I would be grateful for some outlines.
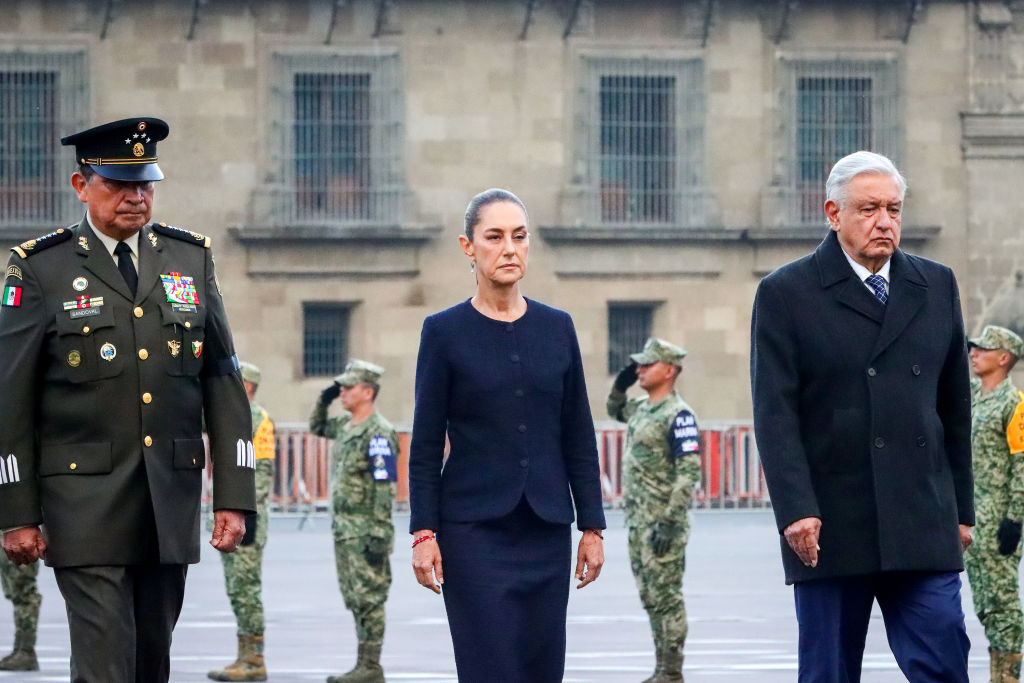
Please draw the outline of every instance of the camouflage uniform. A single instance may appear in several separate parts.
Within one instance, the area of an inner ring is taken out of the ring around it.
[[[39,668],[30,664],[35,661],[34,647],[35,647],[41,598],[36,581],[39,569],[39,562],[23,565],[17,565],[11,562],[4,553],[0,551],[0,576],[4,597],[12,602],[15,630],[14,651],[0,662],[0,670],[35,670]]]
[[[375,411],[359,423],[353,423],[349,414],[328,419],[329,400],[322,395],[315,404],[309,423],[311,432],[335,440],[331,452],[331,510],[338,584],[346,606],[353,614],[359,647],[359,658],[356,668],[344,677],[329,677],[327,681],[384,680],[378,663],[385,627],[385,604],[391,583],[390,554],[393,548],[394,530],[391,514],[395,494],[396,460],[399,450],[397,433],[389,422]],[[347,387],[362,383],[375,385],[384,368],[353,359],[346,367],[346,372],[335,379],[337,385]]]
[[[976,525],[973,531],[974,541],[965,554],[965,562],[972,589],[975,611],[983,626],[992,651],[1017,656],[1006,678],[999,678],[997,658],[993,658],[993,680],[1016,680],[1019,676],[1019,655],[1024,637],[1024,618],[1019,590],[1020,543],[1008,556],[999,552],[998,530],[1005,519],[1020,523],[1024,518],[1024,443],[1012,443],[1013,423],[1024,419],[1024,415],[1014,414],[1024,398],[1008,376],[990,391],[982,392],[980,379],[972,378],[972,450],[975,493]],[[981,337],[969,341],[973,345],[985,349],[998,348],[1021,353],[1019,337],[1008,338],[1010,343],[1000,339],[1008,330],[989,326]]]
[[[627,423],[625,451],[622,467],[624,502],[630,560],[642,603],[649,616],[660,669],[664,652],[679,652],[684,644],[688,628],[682,590],[686,546],[689,536],[689,512],[693,491],[701,476],[699,433],[695,413],[674,390],[665,398],[652,405],[647,398],[628,399],[623,389],[615,385],[608,396],[607,407],[609,416]],[[649,340],[644,352],[633,356],[641,365],[663,359],[649,354],[651,346],[676,350],[664,356],[678,364],[685,352],[660,340]],[[669,527],[675,532],[666,552],[658,555],[651,536],[660,525]]]

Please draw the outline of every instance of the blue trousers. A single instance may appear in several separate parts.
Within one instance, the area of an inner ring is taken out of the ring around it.
[[[877,599],[882,613],[889,645],[901,670],[910,683],[968,683],[968,655],[970,644],[966,631],[960,597],[961,581],[957,572],[884,572],[868,575],[814,580],[796,583],[794,587],[796,610],[799,627],[799,683],[855,683],[860,681],[864,646],[873,602]]]

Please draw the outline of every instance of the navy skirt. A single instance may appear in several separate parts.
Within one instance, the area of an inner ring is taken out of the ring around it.
[[[501,518],[476,522],[442,522],[437,537],[442,556],[444,576],[443,595],[453,642],[459,683],[558,683],[564,674],[566,634],[566,616],[571,568],[571,526],[566,524],[552,524],[539,518],[524,499],[513,512]]]

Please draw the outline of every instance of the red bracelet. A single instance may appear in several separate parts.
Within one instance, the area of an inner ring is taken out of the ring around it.
[[[435,535],[425,535],[415,539],[412,544],[412,548],[414,548],[419,544],[426,541],[435,539]]]

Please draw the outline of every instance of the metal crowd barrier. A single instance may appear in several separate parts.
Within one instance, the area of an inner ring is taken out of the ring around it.
[[[702,479],[694,495],[694,506],[700,508],[756,508],[771,506],[750,423],[715,423],[702,428]],[[272,510],[306,516],[327,509],[329,504],[329,460],[330,442],[309,432],[307,423],[275,423],[277,465],[270,500]],[[622,505],[622,461],[624,453],[625,427],[619,423],[602,422],[595,424],[605,503],[610,506]],[[398,464],[399,477],[396,500],[400,507],[408,504],[408,460],[410,436],[407,428],[398,431],[401,451]],[[204,500],[209,500],[208,467]]]

